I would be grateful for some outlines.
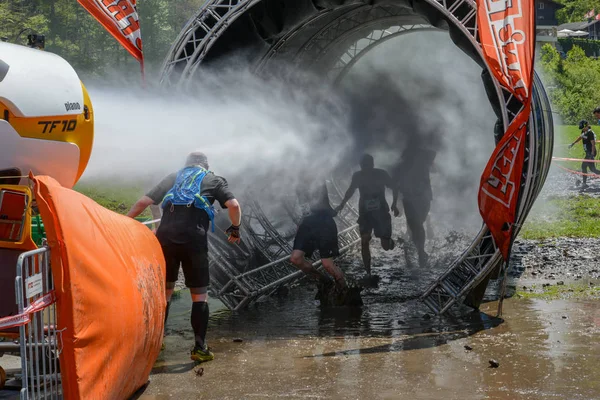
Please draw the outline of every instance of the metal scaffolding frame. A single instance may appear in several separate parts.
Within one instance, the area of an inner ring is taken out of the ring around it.
[[[353,3],[322,11],[282,35],[256,62],[255,69],[258,73],[267,67],[270,61],[280,56],[299,64],[315,67],[324,72],[332,80],[340,81],[358,60],[382,42],[399,35],[422,30],[440,29],[447,30],[450,24],[467,39],[482,61],[483,56],[477,30],[476,3],[472,0],[423,0],[419,2],[408,2],[399,0],[397,7],[393,4],[370,5]],[[253,248],[259,253],[265,264],[245,267],[251,270],[242,272],[228,261],[233,258],[216,246],[211,246],[211,260],[230,280],[225,283],[211,281],[218,295],[229,308],[238,309],[296,279],[300,275],[287,261],[291,248],[290,241],[271,224],[258,203],[250,201],[246,206],[248,210],[244,220],[245,231]],[[208,0],[187,24],[173,45],[164,65],[161,81],[164,86],[182,86],[192,79],[203,59],[227,28],[260,0]],[[487,227],[483,226],[471,244],[424,294],[421,299],[436,314],[444,313],[453,305],[459,303],[478,285],[500,266],[501,258]],[[525,168],[522,176],[516,230],[518,232],[544,183],[551,159],[552,135],[552,119],[549,103],[540,81],[535,78],[533,110],[525,143]],[[492,77],[501,110],[501,121],[506,128],[518,113],[523,105]],[[345,215],[338,216],[338,223],[344,227],[340,239],[344,248],[356,242],[357,233],[349,219],[357,210],[348,209]],[[432,25],[424,18],[419,21],[420,12],[417,8],[437,11],[442,17]],[[342,196],[334,180],[330,185],[330,196]],[[300,218],[288,204],[287,209],[294,223],[298,223]]]
[[[278,291],[281,287],[289,285],[304,277],[303,273],[291,264],[289,260],[292,249],[293,233],[302,220],[302,216],[297,206],[284,201],[283,204],[294,227],[294,231],[290,233],[282,233],[273,225],[252,193],[247,193],[244,203],[243,228],[243,237],[247,243],[244,249],[234,247],[226,241],[225,236],[211,236],[209,243],[209,258],[211,265],[211,294],[220,299],[229,309],[237,311],[262,298]],[[341,229],[338,233],[340,254],[345,254],[361,241],[355,221],[358,215],[355,207],[349,204],[335,219],[337,224]],[[328,180],[327,185],[331,200],[336,204],[340,202],[343,196],[334,180]],[[258,254],[258,258],[266,263],[260,264],[252,263],[252,256],[248,254],[249,249]],[[311,258],[314,267],[318,268],[322,265],[317,251]]]

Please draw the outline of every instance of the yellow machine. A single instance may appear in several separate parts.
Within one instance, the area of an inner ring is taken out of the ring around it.
[[[93,143],[93,109],[87,91],[74,70],[69,63],[57,55],[43,51],[22,46],[0,42],[0,177],[16,176],[24,176],[31,172],[38,175],[49,175],[56,179],[64,186],[70,188],[74,186],[84,172],[90,157]]]

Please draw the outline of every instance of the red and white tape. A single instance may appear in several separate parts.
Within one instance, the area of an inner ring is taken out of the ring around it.
[[[30,315],[36,312],[38,312],[46,308],[55,302],[55,292],[51,291],[40,298],[36,300],[23,310],[23,312],[17,315],[0,318],[0,331],[6,329],[21,326],[29,323],[31,319]]]
[[[572,161],[585,162],[596,163],[600,163],[600,160],[594,160],[582,159],[572,158],[556,157],[552,157],[552,160],[555,161]]]

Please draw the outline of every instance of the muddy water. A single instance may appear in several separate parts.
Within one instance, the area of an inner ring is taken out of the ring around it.
[[[379,243],[373,243],[373,273],[380,277],[379,286],[364,289],[362,295],[365,306],[357,309],[339,308],[321,311],[314,299],[316,289],[312,286],[303,284],[291,289],[289,294],[273,297],[253,306],[239,314],[229,313],[219,301],[212,299],[209,304],[211,312],[211,330],[216,330],[221,334],[264,336],[330,335],[334,334],[363,335],[395,335],[414,330],[428,309],[417,300],[428,285],[432,282],[444,271],[460,249],[464,249],[468,235],[455,234],[437,242],[435,249],[430,242],[428,250],[432,254],[429,267],[421,268],[417,265],[413,249],[408,247],[406,252],[401,248],[386,253],[381,250]],[[167,333],[192,338],[192,333],[189,327],[190,304],[189,292],[183,291],[180,299],[172,303],[167,329]],[[359,249],[355,249],[339,262],[349,279],[360,280],[364,275]],[[442,321],[446,324],[452,325],[452,321]]]
[[[506,300],[504,308],[504,321],[494,318],[497,303],[489,303],[479,312],[461,318],[425,319],[414,299],[399,303],[367,303],[362,311],[322,311],[311,302],[313,292],[301,287],[292,290],[286,299],[274,299],[240,316],[223,310],[215,312],[211,320],[210,343],[217,359],[203,365],[202,376],[187,356],[193,337],[181,319],[188,320],[189,314],[174,317],[174,325],[166,339],[167,350],[160,355],[142,399],[231,399],[254,398],[425,399],[600,399],[600,301],[578,301]],[[190,304],[183,296],[174,303],[182,312]],[[489,359],[499,361],[499,368],[490,368]]]
[[[496,399],[500,400],[541,399],[600,399],[600,301],[573,301],[507,300],[504,309],[505,321],[495,318],[496,303],[487,303],[480,312],[472,312],[440,318],[429,318],[428,311],[418,300],[420,293],[446,268],[457,252],[465,248],[466,235],[444,234],[442,240],[430,241],[429,250],[433,255],[429,268],[421,268],[407,261],[401,249],[388,253],[374,252],[373,272],[381,277],[379,286],[363,291],[363,308],[321,310],[314,300],[315,289],[305,285],[297,286],[284,296],[270,298],[240,314],[230,313],[217,301],[211,301],[211,319],[208,339],[217,359],[202,366],[202,373],[188,358],[194,338],[189,324],[190,296],[185,293],[173,303],[165,341],[167,349],[160,354],[142,399],[267,399],[271,398],[378,399]],[[354,252],[340,262],[348,276],[360,278],[363,273],[359,254]],[[499,368],[489,368],[491,358],[499,362]]]

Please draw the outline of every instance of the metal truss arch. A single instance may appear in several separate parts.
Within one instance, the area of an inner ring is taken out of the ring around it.
[[[477,61],[490,76],[491,87],[487,88],[497,100],[500,124],[507,127],[523,105],[497,82],[484,62],[477,32],[476,3],[472,0],[396,0],[374,5],[367,1],[349,1],[331,2],[324,0],[298,0],[285,2],[302,9],[295,16],[275,8],[284,2],[261,0],[208,0],[189,21],[175,42],[164,64],[161,81],[164,86],[183,86],[198,75],[199,66],[214,54],[221,54],[236,44],[227,32],[247,32],[238,36],[251,54],[248,59],[255,72],[267,71],[270,63],[276,60],[288,60],[300,65],[316,69],[331,79],[340,81],[358,60],[378,45],[401,34],[434,29],[448,30],[451,38],[459,47]],[[212,260],[225,277],[214,284],[213,289],[229,308],[238,309],[299,278],[300,274],[291,266],[286,258],[292,249],[288,231],[275,228],[258,203],[249,201],[244,219],[245,232],[255,260],[242,267],[230,261],[232,257],[217,245]],[[469,247],[423,295],[422,300],[436,313],[442,313],[463,300],[476,307],[489,280],[499,268],[501,257],[487,229],[484,225]],[[549,102],[540,80],[536,75],[532,112],[525,144],[526,151],[517,218],[517,232],[529,212],[545,180],[550,164],[553,130]],[[355,210],[348,209],[344,215],[337,216],[342,246],[347,249],[359,240],[354,224]],[[285,204],[284,211],[294,227],[300,219],[296,205]],[[329,184],[330,196],[338,198],[342,196],[334,178]],[[254,31],[244,31],[244,26],[255,27]],[[259,6],[273,12],[260,13]],[[281,21],[273,21],[273,15],[280,16]]]

